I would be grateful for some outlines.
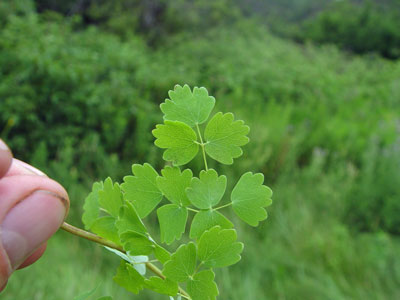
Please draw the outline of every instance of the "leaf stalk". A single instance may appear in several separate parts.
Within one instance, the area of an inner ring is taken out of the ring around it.
[[[200,141],[200,145],[202,149],[203,158],[205,166],[205,170],[208,171],[208,167],[207,162],[205,150],[205,143],[203,141],[199,126],[200,125],[196,124],[197,131],[199,136]]]
[[[64,222],[61,226],[61,229],[72,234],[77,236],[99,244],[119,251],[125,254],[127,252],[119,245],[113,242],[96,235],[87,231],[83,230],[68,223]],[[150,262],[146,262],[145,264],[147,268],[160,278],[167,279],[162,273],[160,269]],[[179,292],[184,298],[191,300],[190,295],[186,291],[179,287]]]

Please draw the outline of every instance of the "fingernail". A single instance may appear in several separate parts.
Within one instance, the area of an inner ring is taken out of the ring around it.
[[[26,172],[29,174],[37,175],[42,176],[48,177],[46,174],[32,166],[20,160],[16,159],[14,159],[14,162],[17,167],[25,172]]]
[[[66,200],[59,196],[49,191],[40,190],[34,192],[25,199],[12,208],[5,218],[1,227],[1,237],[3,246],[7,254],[13,270],[23,263],[37,248],[51,237],[58,229],[65,217],[66,213]]]
[[[6,144],[0,139],[0,150],[5,151],[10,151],[10,150]]]

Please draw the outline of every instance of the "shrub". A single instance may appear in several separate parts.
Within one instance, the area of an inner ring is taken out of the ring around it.
[[[342,48],[353,51],[357,53],[366,53],[373,52],[378,53],[388,58],[394,59],[400,57],[400,33],[398,29],[400,26],[400,14],[394,3],[389,8],[384,8],[370,2],[365,2],[361,5],[357,4],[353,4],[349,1],[337,1],[317,15],[316,17],[305,22],[304,29],[300,34],[301,38],[314,41],[320,43],[332,43],[337,45]]]

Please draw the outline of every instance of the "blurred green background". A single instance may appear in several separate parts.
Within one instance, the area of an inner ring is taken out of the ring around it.
[[[232,112],[251,126],[250,142],[244,149],[244,155],[231,167],[212,166],[235,179],[248,170],[265,173],[266,182],[274,191],[274,203],[269,210],[269,218],[256,230],[236,221],[240,238],[246,245],[242,260],[237,266],[216,273],[222,299],[400,299],[400,1],[260,0],[67,0],[1,0],[0,5],[0,135],[12,148],[15,156],[40,168],[67,188],[71,199],[70,223],[80,227],[83,201],[94,181],[110,176],[117,181],[130,172],[130,164],[147,162],[162,168],[161,151],[153,146],[152,128],[161,120],[159,105],[176,83],[206,87],[217,100],[217,109]],[[0,299],[13,300],[68,300],[99,285],[96,295],[112,295],[116,299],[168,299],[153,293],[130,295],[111,281],[119,259],[100,247],[59,231],[50,241],[47,252],[38,263],[13,275]],[[198,170],[196,160],[190,167]]]

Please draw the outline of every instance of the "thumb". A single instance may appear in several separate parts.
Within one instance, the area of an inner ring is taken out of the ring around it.
[[[26,175],[16,175],[14,176],[5,177],[0,180],[0,193],[1,197],[0,208],[0,287],[4,286],[12,272],[16,269],[54,234],[62,223],[67,213],[68,207],[68,197],[66,192],[58,183],[44,176]]]

